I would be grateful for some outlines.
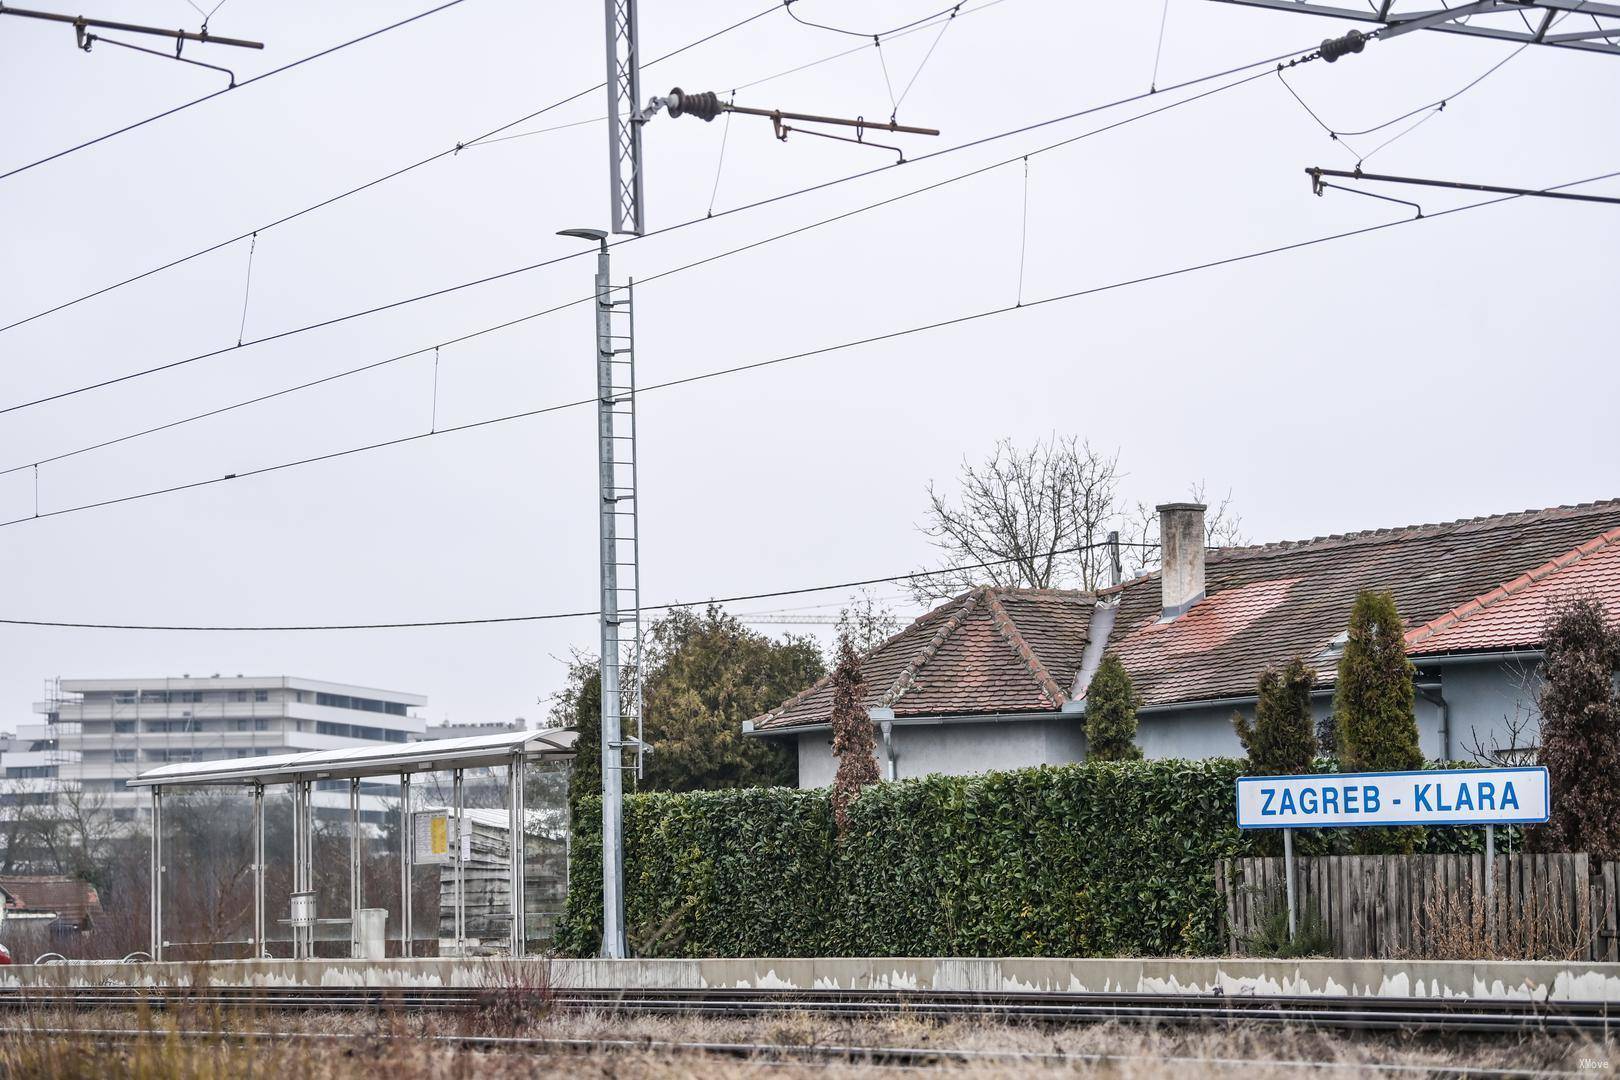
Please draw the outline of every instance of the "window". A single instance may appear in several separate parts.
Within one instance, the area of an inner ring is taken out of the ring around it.
[[[343,724],[317,720],[316,728],[317,734],[346,738],[394,742],[407,742],[407,732],[359,725]]]
[[[236,702],[247,702],[247,692],[244,690],[238,690],[233,693],[233,700]]]
[[[269,691],[266,689],[258,689],[254,691],[254,702],[269,702]]]
[[[134,690],[127,690],[125,691],[115,691],[113,695],[114,702],[118,704],[131,704],[135,703],[136,697]]]
[[[22,779],[29,778],[48,778],[55,775],[55,766],[12,766],[5,769],[6,778]]]
[[[136,761],[136,753],[134,749],[118,749],[113,751],[113,761],[120,763],[130,763]]]
[[[406,715],[406,707],[403,703],[389,702],[373,699],[316,692],[316,704],[330,707],[341,708],[403,716]]]
[[[135,732],[135,724],[133,720],[113,721],[113,731],[117,734],[129,734]]]

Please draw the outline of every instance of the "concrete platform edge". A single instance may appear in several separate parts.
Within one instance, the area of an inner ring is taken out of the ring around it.
[[[523,961],[420,959],[367,962],[344,960],[247,960],[206,963],[17,965],[0,969],[0,987],[114,985],[218,985],[283,987],[544,986],[590,989],[944,990],[988,993],[1030,991],[1300,995],[1620,1002],[1620,964],[1547,961],[1408,961],[1317,959],[1298,960],[1162,958],[1119,959],[989,958],[763,958],[587,960],[532,958]]]

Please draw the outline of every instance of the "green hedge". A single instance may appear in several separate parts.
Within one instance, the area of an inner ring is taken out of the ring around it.
[[[1090,762],[963,777],[933,776],[870,787],[853,805],[851,833],[836,841],[828,790],[758,789],[628,796],[625,801],[626,921],[632,953],[651,956],[1208,955],[1221,951],[1213,867],[1218,859],[1259,853],[1264,837],[1235,828],[1234,783],[1243,763],[1216,758],[1202,761]],[[593,955],[600,939],[600,804],[588,799],[576,811],[567,912],[557,944],[566,955]],[[1428,829],[1427,851],[1460,851],[1477,844],[1480,830]],[[1349,829],[1301,835],[1301,853],[1327,853],[1348,843]]]

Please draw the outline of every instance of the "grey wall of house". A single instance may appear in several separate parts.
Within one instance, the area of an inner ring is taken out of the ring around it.
[[[1439,703],[1420,694],[1415,702],[1421,749],[1429,759],[1472,760],[1478,747],[1489,751],[1513,747],[1512,726],[1519,722],[1518,749],[1536,746],[1539,718],[1534,703],[1538,686],[1535,659],[1452,664],[1421,675],[1425,685],[1440,679],[1440,693],[1449,709],[1450,745],[1442,745],[1442,711]],[[1083,716],[991,723],[896,725],[893,730],[898,778],[910,778],[936,773],[967,775],[989,771],[1078,761],[1084,758]],[[1243,752],[1231,722],[1233,705],[1209,705],[1141,715],[1137,740],[1147,758],[1241,757]],[[830,786],[837,771],[828,731],[797,735],[800,788]],[[1331,714],[1331,697],[1321,695],[1312,702],[1317,721]],[[1239,708],[1252,719],[1252,703]]]
[[[896,779],[915,778],[931,774],[966,775],[1046,764],[1062,764],[1082,760],[1086,754],[1080,714],[1070,717],[997,722],[912,725],[896,724],[892,739]],[[836,774],[836,759],[832,756],[830,731],[802,733],[798,736],[799,788],[829,787]],[[877,745],[880,768],[884,760],[881,738]]]
[[[1147,713],[1140,717],[1137,741],[1147,758],[1179,758],[1242,757],[1244,752],[1232,722],[1233,712],[1241,712],[1253,721],[1254,705],[1250,703],[1240,706],[1216,705]],[[1441,710],[1437,704],[1420,697],[1415,705],[1421,748],[1427,757],[1441,755]],[[1332,712],[1331,697],[1322,696],[1313,700],[1313,722],[1318,724]]]
[[[1538,745],[1540,718],[1535,702],[1539,689],[1538,660],[1531,659],[1448,665],[1441,669],[1442,693],[1450,707],[1452,735],[1451,758],[1459,760],[1471,760],[1479,748],[1492,753],[1510,749],[1528,750]],[[1516,747],[1512,731],[1516,725],[1519,729]]]

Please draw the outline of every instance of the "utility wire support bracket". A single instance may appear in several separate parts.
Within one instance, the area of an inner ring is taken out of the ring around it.
[[[1494,194],[1620,205],[1620,196],[1593,195],[1544,189],[1533,189],[1465,182],[1369,173],[1358,170],[1350,171],[1311,167],[1305,170],[1312,182],[1313,193],[1320,195],[1323,188],[1334,188],[1379,198],[1389,198],[1325,183],[1323,177],[1329,177],[1358,181],[1422,186]]]
[[[643,124],[665,108],[672,118],[688,114],[710,122],[724,112],[764,117],[771,120],[776,138],[784,142],[793,131],[897,152],[900,162],[905,162],[904,152],[898,147],[871,142],[864,137],[867,131],[939,136],[940,130],[899,124],[894,122],[868,121],[863,117],[847,118],[747,107],[721,100],[716,92],[685,92],[676,86],[667,96],[651,98],[641,115]],[[806,128],[789,126],[786,121],[856,128],[856,136],[852,138]]]
[[[265,46],[262,42],[211,35],[204,30],[200,32],[171,29],[19,8],[0,3],[0,14],[63,23],[73,26],[79,47],[88,51],[87,30],[110,30],[172,38],[176,43],[176,59],[183,43],[189,41],[262,50]],[[112,43],[110,39],[97,39],[92,36],[92,40],[103,40]]]
[[[1478,0],[1438,9],[1432,0],[1377,0],[1370,4],[1362,0],[1216,0],[1221,3],[1376,24],[1382,28],[1375,33],[1381,40],[1418,30],[1430,30],[1525,44],[1545,45],[1620,56],[1620,4],[1603,0]],[[1558,19],[1574,15],[1591,26],[1558,33],[1550,32]]]

